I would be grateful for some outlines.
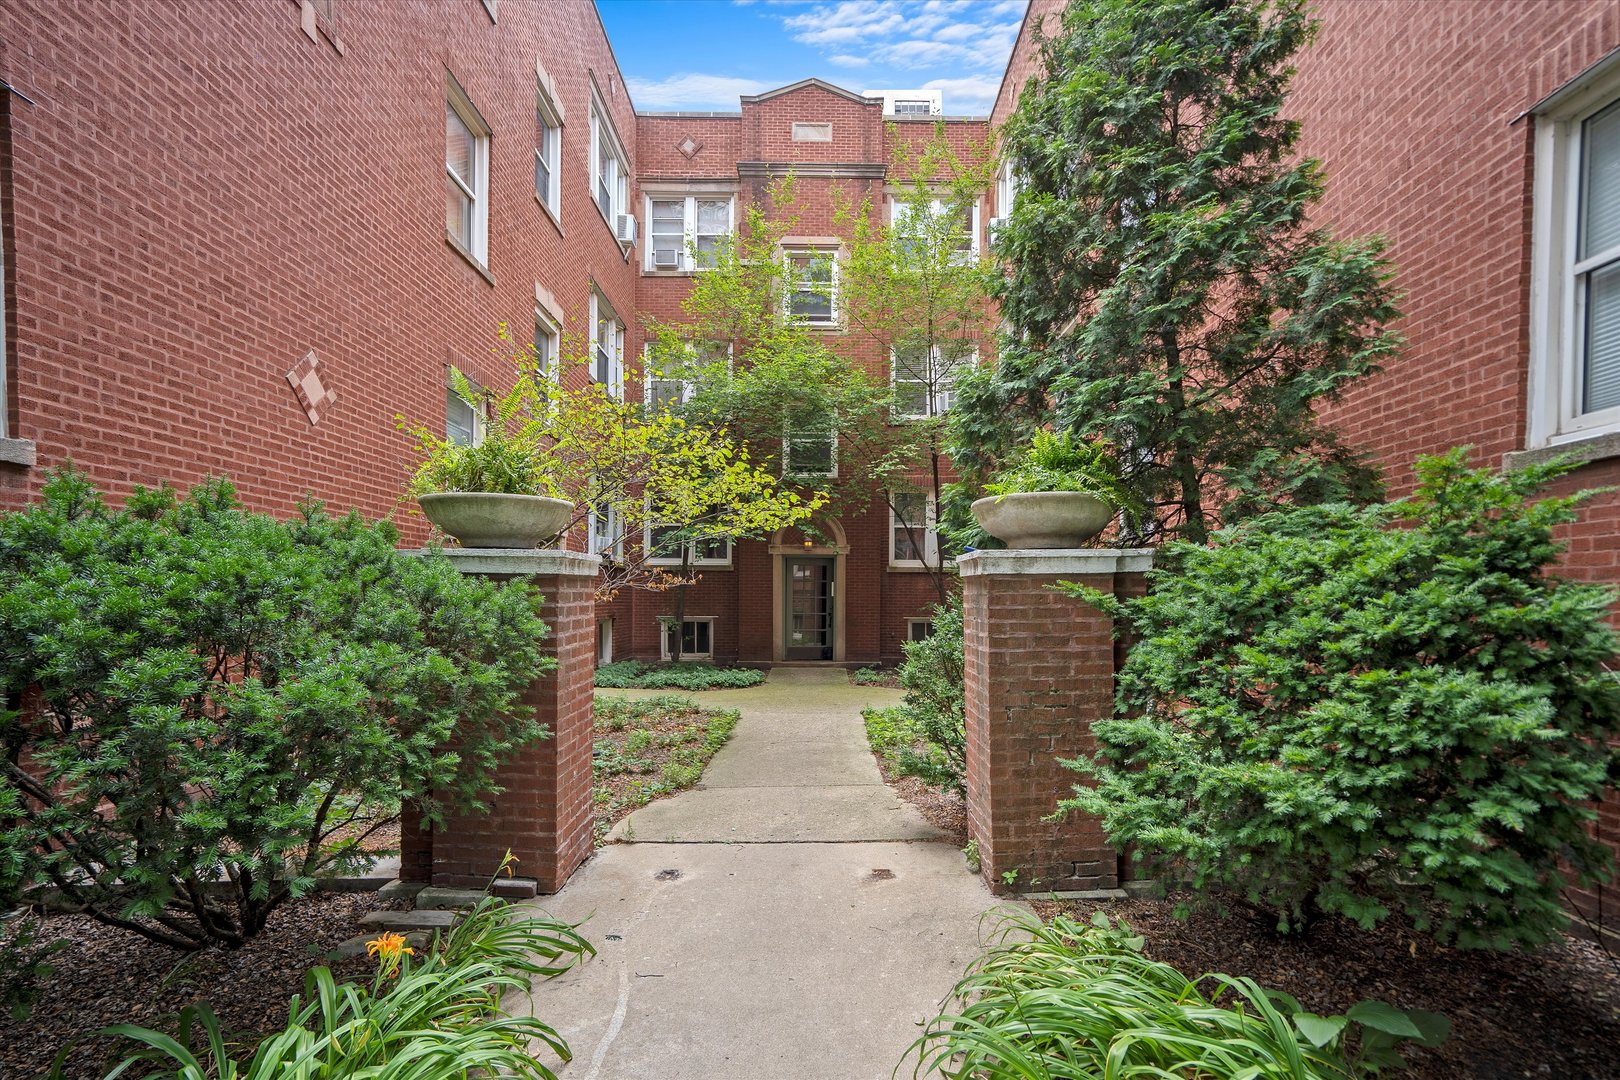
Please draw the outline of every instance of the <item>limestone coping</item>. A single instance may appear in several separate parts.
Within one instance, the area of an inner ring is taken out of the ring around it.
[[[1125,572],[1141,572],[1151,569],[1153,562],[1153,548],[1116,549],[1083,548],[1079,549],[1033,549],[977,550],[960,555],[955,562],[962,577],[997,575],[1089,575]]]
[[[496,575],[531,576],[576,576],[595,577],[602,561],[599,555],[558,549],[444,548],[441,553],[461,572]],[[424,554],[427,549],[413,549],[405,553],[415,555]]]

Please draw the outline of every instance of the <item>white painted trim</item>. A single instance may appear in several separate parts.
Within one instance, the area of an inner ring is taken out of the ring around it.
[[[687,615],[682,617],[682,626],[680,632],[684,634],[684,623],[708,623],[709,650],[705,652],[682,652],[682,661],[713,661],[715,641],[716,616],[697,616]],[[666,661],[672,660],[667,637],[669,629],[676,620],[674,615],[661,615],[656,617],[659,625],[660,659]]]
[[[1148,571],[1153,566],[1154,548],[1122,549],[1099,549],[1001,550],[977,550],[958,556],[957,565],[962,577],[1021,575],[1039,576],[1060,575],[1085,575]]]

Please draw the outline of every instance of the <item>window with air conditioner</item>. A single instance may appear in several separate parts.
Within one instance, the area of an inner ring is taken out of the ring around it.
[[[480,266],[488,267],[489,152],[490,130],[459,85],[448,79],[446,104],[447,236],[457,249]]]
[[[1566,96],[1557,95],[1537,114],[1533,229],[1529,445],[1556,446],[1598,436],[1620,434],[1620,63],[1617,59]]]
[[[659,617],[661,648],[661,658],[666,661],[674,659],[677,653],[676,642],[680,643],[679,652],[683,660],[713,660],[713,630],[715,621],[713,617],[687,618],[678,622],[672,617]]]
[[[894,415],[896,419],[914,419],[944,415],[951,407],[957,378],[977,363],[977,351],[968,343],[948,342],[931,346],[919,344],[901,344],[891,350],[891,381],[894,392]]]
[[[829,249],[787,251],[787,306],[789,317],[813,326],[833,326],[837,325],[838,263],[836,251]]]
[[[590,374],[592,381],[602,385],[613,397],[623,397],[623,360],[625,337],[625,327],[605,298],[593,290],[590,295]]]
[[[647,269],[669,271],[701,270],[713,266],[720,247],[731,234],[733,202],[731,196],[649,196],[646,209],[647,231]]]
[[[608,117],[606,109],[592,88],[589,121],[591,144],[591,187],[598,209],[621,243],[633,242],[634,228],[620,224],[619,217],[630,217],[627,198],[629,170],[628,159]]]

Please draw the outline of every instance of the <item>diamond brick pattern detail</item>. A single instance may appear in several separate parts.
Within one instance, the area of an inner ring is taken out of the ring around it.
[[[320,362],[312,349],[287,373],[286,377],[312,425],[318,424],[324,413],[336,400],[336,393],[325,386],[319,372]]]
[[[677,149],[688,159],[695,157],[702,149],[704,144],[688,135],[677,145]]]

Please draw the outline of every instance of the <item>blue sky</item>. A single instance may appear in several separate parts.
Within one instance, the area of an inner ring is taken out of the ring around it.
[[[942,89],[946,114],[975,115],[989,112],[1023,14],[1026,0],[596,0],[637,109],[647,111],[738,109],[738,97],[814,76],[855,91],[909,88]]]

